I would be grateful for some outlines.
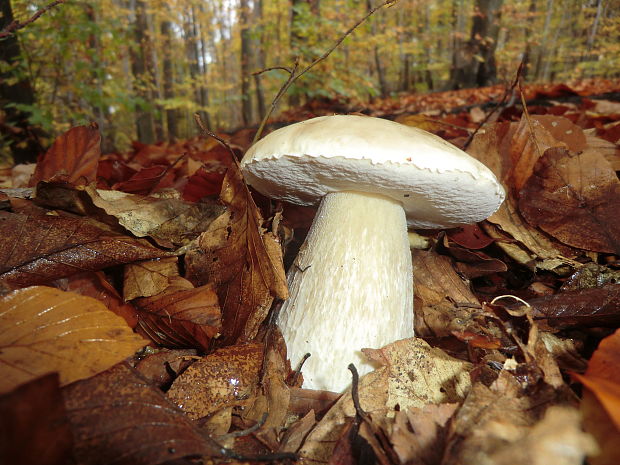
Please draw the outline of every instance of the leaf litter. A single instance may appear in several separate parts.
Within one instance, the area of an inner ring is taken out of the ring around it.
[[[365,112],[425,128],[459,145],[474,133],[468,151],[489,166],[503,182],[509,196],[501,209],[486,222],[452,231],[419,231],[428,250],[414,250],[415,319],[417,337],[380,348],[363,348],[378,367],[342,395],[299,389],[299,375],[287,364],[285,345],[268,317],[272,304],[287,296],[282,255],[293,256],[314,211],[283,205],[277,215],[262,198],[258,209],[235,163],[253,135],[245,129],[229,137],[229,148],[205,137],[154,146],[136,144],[131,154],[99,154],[96,126],[76,127],[57,140],[35,168],[30,191],[4,190],[1,200],[3,309],[3,338],[0,362],[27,369],[28,375],[6,376],[0,407],[33,405],[44,414],[39,419],[30,414],[26,429],[16,430],[13,450],[0,445],[0,458],[41,446],[42,439],[19,438],[20,431],[43,431],[49,418],[66,425],[55,453],[85,463],[161,463],[184,457],[244,463],[255,458],[286,462],[297,456],[303,463],[357,463],[360,458],[380,464],[546,464],[615,463],[619,413],[613,332],[618,326],[618,171],[620,159],[617,113],[605,114],[615,104],[587,94],[616,84],[585,82],[579,87],[525,86],[524,99],[557,99],[546,105],[500,107],[490,120],[483,104],[505,92],[499,87],[377,101]],[[282,114],[283,123],[331,112],[329,106],[318,104]],[[79,329],[79,321],[90,321],[94,333],[65,344]],[[33,169],[16,168],[13,188],[23,187]],[[88,308],[95,303],[109,323],[89,320]],[[52,392],[47,400],[32,404],[36,392]],[[151,345],[131,357],[146,341],[130,331],[134,327]],[[55,354],[54,361],[35,353],[39,348]],[[37,310],[27,294],[39,295]],[[106,351],[88,349],[97,340]],[[134,342],[119,352],[124,337]],[[57,370],[60,380],[45,374]]]

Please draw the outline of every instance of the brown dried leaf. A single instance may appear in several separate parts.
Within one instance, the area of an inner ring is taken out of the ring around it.
[[[266,316],[274,297],[285,299],[288,295],[280,247],[276,238],[270,233],[263,233],[261,216],[244,182],[237,163],[227,171],[224,181],[220,198],[228,207],[226,212],[209,225],[209,229],[199,237],[199,249],[189,252],[186,256],[189,279],[195,283],[215,282],[223,313],[223,335],[218,341],[219,345],[251,340],[256,334],[259,326]]]
[[[123,293],[125,300],[129,301],[139,297],[150,297],[159,294],[172,285],[173,278],[179,278],[178,265],[178,257],[169,257],[165,258],[134,263],[126,265],[124,271]],[[188,281],[188,289],[193,287]]]
[[[75,383],[65,388],[63,394],[75,441],[74,454],[77,462],[83,465],[114,465],[157,464],[188,456],[220,456],[220,448],[204,437],[192,424],[182,412],[166,399],[163,393],[149,384],[126,364],[120,364],[93,378]]]
[[[34,186],[40,181],[58,180],[67,182],[74,185],[84,185],[95,181],[96,177],[98,161],[101,154],[100,149],[100,142],[101,138],[96,122],[89,125],[74,127],[56,139],[51,147],[39,162],[30,181],[30,185]]]
[[[57,465],[71,463],[71,452],[73,440],[67,419],[58,381],[58,373],[53,373],[31,381],[18,387],[13,391],[0,397],[0,463],[4,464],[35,465]]]
[[[459,402],[465,397],[470,388],[469,372],[473,368],[470,363],[450,357],[440,349],[431,347],[423,340],[419,338],[409,338],[392,343],[380,349],[361,349],[367,358],[387,368],[385,373],[388,377],[388,395],[385,405],[391,409],[398,405],[403,410],[412,407],[422,407],[428,404],[437,404],[449,402]]]
[[[577,379],[583,383],[585,387],[593,393],[601,403],[617,429],[620,430],[620,370],[617,369],[620,365],[620,330],[617,330],[615,333],[603,339],[594,353],[589,363],[588,368],[584,375],[574,374]]]
[[[528,456],[527,460],[509,461],[505,451],[514,451],[513,446],[523,448],[523,441],[531,431],[533,426],[541,420],[548,407],[566,401],[564,392],[558,391],[545,384],[528,382],[529,378],[519,374],[521,365],[515,365],[513,370],[514,374],[505,369],[501,371],[499,377],[488,387],[480,383],[475,383],[465,401],[453,420],[446,446],[442,464],[451,465],[459,465],[465,463],[485,463],[493,465],[528,465],[537,458]],[[564,431],[559,432],[557,442],[568,448],[574,439],[579,439],[580,447],[587,441],[580,432],[574,418],[570,424],[571,434],[564,435]],[[579,460],[576,465],[583,459],[584,450],[579,449],[576,454]],[[534,462],[539,464],[550,463],[546,462]]]
[[[110,232],[86,219],[52,215],[29,215],[0,212],[0,280],[14,286],[23,286],[42,283],[85,271],[94,271],[118,264],[167,256],[168,254],[135,239]]]
[[[136,310],[131,304],[124,302],[114,287],[108,281],[104,273],[100,271],[98,272],[91,272],[79,273],[50,283],[50,285],[62,290],[76,293],[81,295],[95,298],[104,304],[107,308],[123,318],[132,329],[137,325],[137,315]]]
[[[608,162],[599,153],[587,151],[574,155],[563,149],[549,149],[537,163],[533,174],[524,186],[520,194],[519,209],[529,223],[542,229],[564,243],[574,247],[601,252],[620,253],[620,216],[617,209],[620,204],[620,182]]]
[[[176,379],[167,394],[169,399],[183,409],[188,416],[193,419],[203,418],[223,409],[241,405],[248,405],[256,393],[263,356],[263,348],[261,344],[248,344],[231,346],[220,349],[193,364]]]
[[[432,251],[413,250],[415,301],[415,326],[417,335],[440,337],[451,335],[451,331],[464,329],[461,322],[469,320],[473,308],[479,307],[479,302],[467,285],[456,273],[449,258]]]
[[[614,328],[620,324],[620,284],[610,284],[596,288],[574,290],[528,300],[528,303],[534,308],[534,317],[538,319],[544,319],[549,326],[557,329],[576,326],[591,327],[605,326]]]
[[[581,404],[581,411],[583,418],[583,426],[585,431],[593,435],[596,440],[599,447],[599,453],[589,458],[588,465],[615,465],[620,463],[620,449],[618,445],[620,442],[620,430],[612,420],[603,405],[593,393],[586,389],[583,393]]]
[[[5,392],[20,384],[52,371],[59,371],[61,386],[92,376],[127,358],[146,345],[147,341],[132,332],[123,319],[113,313],[97,300],[52,288],[39,286],[14,291],[0,300],[0,362],[4,366],[3,375],[0,379],[0,392]]]
[[[195,288],[186,280],[178,277],[165,291],[155,296],[136,299],[132,301],[136,308],[138,313],[140,328],[153,340],[161,345],[174,348],[194,348],[204,350],[208,349],[213,338],[217,337],[221,330],[221,312],[213,283]]]
[[[86,190],[94,205],[102,209],[108,214],[115,217],[121,225],[133,234],[139,237],[144,237],[148,236],[163,242],[167,241],[177,246],[186,245],[209,227],[210,223],[223,213],[223,207],[214,203],[190,203],[177,198],[160,198],[131,194],[119,191],[96,190],[90,185]]]
[[[441,457],[444,453],[446,430],[447,423],[456,411],[458,404],[446,404],[434,405],[430,404],[420,408],[413,407],[396,413],[390,440],[402,464],[414,463],[427,464],[441,463]]]

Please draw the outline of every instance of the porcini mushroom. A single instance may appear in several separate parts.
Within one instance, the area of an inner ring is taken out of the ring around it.
[[[269,197],[301,205],[320,204],[315,219],[296,259],[287,276],[290,296],[279,311],[278,324],[283,334],[292,366],[297,365],[307,352],[312,355],[303,366],[304,388],[343,391],[350,383],[349,363],[355,363],[360,375],[373,369],[359,350],[367,347],[378,348],[396,340],[414,336],[412,266],[407,232],[408,226],[419,228],[443,228],[481,221],[497,210],[504,198],[504,191],[491,171],[466,153],[433,134],[383,119],[352,115],[340,115],[314,118],[276,130],[259,141],[249,149],[241,163],[248,184]]]

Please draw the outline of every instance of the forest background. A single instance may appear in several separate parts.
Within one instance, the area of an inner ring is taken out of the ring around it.
[[[210,129],[228,131],[257,124],[288,75],[287,71],[299,60],[300,69],[319,56],[378,3],[370,0],[99,0],[95,2],[68,1],[50,10],[26,27],[1,39],[0,46],[0,97],[2,105],[0,152],[20,152],[11,136],[20,133],[20,124],[51,138],[75,125],[96,121],[102,134],[103,151],[124,150],[135,140],[147,143],[191,137],[197,133],[192,114],[199,112]],[[521,62],[526,82],[563,82],[592,77],[617,77],[620,73],[620,3],[610,0],[402,0],[380,11],[355,30],[333,53],[292,85],[279,111],[317,98],[366,103],[379,97],[398,99],[399,95],[487,85],[512,81]],[[13,0],[2,2],[1,31],[15,18],[22,21],[50,3],[46,0],[36,1]],[[27,159],[34,151],[21,141]],[[45,147],[45,136],[37,139]]]

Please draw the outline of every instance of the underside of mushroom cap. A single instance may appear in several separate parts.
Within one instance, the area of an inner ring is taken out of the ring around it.
[[[375,193],[391,197],[402,204],[410,227],[425,228],[442,228],[481,221],[497,210],[504,199],[504,190],[490,170],[484,165],[453,145],[430,133],[383,119],[353,115],[340,115],[316,118],[282,128],[266,136],[249,149],[241,163],[247,182],[260,192],[272,198],[302,205],[313,205],[330,192],[351,191]]]

